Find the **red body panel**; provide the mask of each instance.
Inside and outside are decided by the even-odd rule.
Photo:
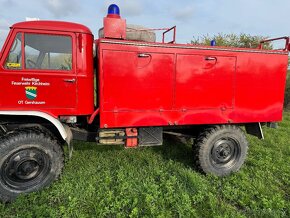
[[[169,110],[172,108],[173,97],[172,92],[173,85],[174,55],[172,54],[153,53],[146,57],[138,58],[138,54],[135,52],[105,50],[103,53],[103,57],[106,61],[103,66],[104,73],[104,85],[103,89],[104,97],[103,107],[104,111],[109,111],[156,110],[162,109]],[[113,63],[111,64],[105,64],[107,63]]]
[[[90,123],[97,113],[100,118],[100,128],[182,125],[266,122],[280,121],[282,117],[283,104],[288,58],[288,51],[270,51],[258,49],[244,49],[156,43],[132,42],[124,40],[102,39],[96,41],[98,52],[97,60],[98,70],[97,74],[98,85],[97,100],[99,108],[94,108],[93,41],[93,36],[88,28],[78,24],[63,22],[36,21],[15,24],[12,28],[2,50],[0,60],[0,104],[1,110],[36,110],[48,113],[56,117],[63,115],[86,115],[91,117]],[[24,69],[20,70],[5,69],[4,64],[15,37],[18,32],[27,33],[70,36],[72,40],[72,69],[68,71]],[[31,85],[37,88],[37,102],[45,102],[42,104],[28,104],[25,88]],[[38,85],[38,81],[49,85]]]
[[[94,109],[94,100],[93,49],[93,35],[87,27],[77,24],[65,22],[38,21],[20,23],[13,25],[12,29],[9,35],[9,40],[4,45],[3,50],[3,54],[0,61],[0,85],[2,90],[0,93],[0,104],[1,110],[36,110],[48,113],[56,117],[60,115],[89,115],[93,113]],[[24,33],[29,33],[70,36],[72,40],[72,69],[68,71],[57,70],[29,69],[22,68],[21,70],[5,69],[4,64],[14,39],[17,33]],[[27,99],[26,92],[26,86],[33,86],[37,88],[37,98],[33,101]],[[71,81],[75,82],[66,82],[66,80]]]
[[[236,57],[219,56],[215,55],[214,57],[201,55],[186,55],[178,54],[176,60],[177,65],[176,68],[176,77],[175,84],[176,89],[175,108],[180,108],[185,110],[192,109],[190,110],[203,109],[232,109],[234,101],[234,93],[233,86],[236,67]]]
[[[104,27],[104,38],[110,38],[121,39],[125,39],[126,37],[126,20],[122,19],[121,18],[117,16],[118,17],[110,16],[106,16],[103,21]]]
[[[198,47],[187,45],[177,45],[107,40],[97,41],[100,60],[99,74],[100,112],[101,127],[115,128],[120,127],[151,126],[204,124],[238,123],[261,122],[280,121],[282,117],[283,103],[288,56],[288,52],[278,51],[270,51],[254,49],[242,49],[211,47]]]
[[[69,22],[57,21],[27,21],[23,22],[20,22],[15,24],[10,28],[14,29],[33,30],[31,29],[38,30],[42,30],[46,31],[47,30],[56,31],[76,33],[92,34],[89,28],[81,24]]]

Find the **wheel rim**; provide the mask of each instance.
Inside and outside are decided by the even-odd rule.
[[[226,137],[220,139],[215,142],[213,147],[211,151],[211,161],[214,167],[217,168],[222,168],[229,169],[231,168],[238,162],[241,155],[241,147],[239,142],[232,138]]]
[[[24,191],[38,186],[45,179],[51,168],[49,156],[44,152],[36,148],[31,148],[29,149],[17,150],[10,155],[4,162],[1,168],[1,176],[6,185],[16,190]]]

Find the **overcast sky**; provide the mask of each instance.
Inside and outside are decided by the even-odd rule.
[[[24,21],[26,17],[36,17],[42,20],[60,20],[76,22],[86,25],[96,34],[98,29],[102,26],[102,19],[106,14],[108,5],[112,3],[119,4],[121,11],[121,16],[127,19],[127,23],[132,24],[137,24],[152,28],[170,27],[177,24],[177,41],[180,43],[189,43],[193,37],[197,37],[206,34],[212,35],[219,33],[244,33],[256,35],[262,35],[274,37],[290,35],[290,26],[288,17],[290,12],[290,0],[189,0],[172,1],[164,0],[93,0],[26,0],[22,1],[18,0],[0,0],[0,47],[1,47],[8,32],[9,26],[16,22]]]

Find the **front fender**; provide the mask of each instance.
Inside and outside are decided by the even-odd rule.
[[[62,124],[59,120],[48,114],[43,112],[35,111],[0,111],[0,115],[17,116],[31,116],[40,117],[48,121],[53,125],[54,125],[65,142],[66,141],[69,145],[71,142],[72,138],[72,134],[70,128],[67,126]]]

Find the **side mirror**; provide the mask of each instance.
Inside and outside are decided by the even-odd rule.
[[[290,51],[290,42],[287,47],[287,50]]]

